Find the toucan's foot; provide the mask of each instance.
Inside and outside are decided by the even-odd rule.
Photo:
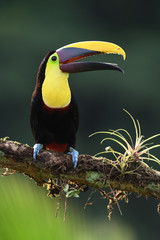
[[[75,148],[70,147],[69,150],[68,154],[71,154],[72,156],[72,161],[74,165],[74,170],[76,167],[78,162],[78,158],[79,152],[74,149]]]
[[[33,152],[33,157],[34,161],[36,161],[37,155],[38,155],[40,150],[43,148],[43,144],[35,144],[33,147],[34,151]]]

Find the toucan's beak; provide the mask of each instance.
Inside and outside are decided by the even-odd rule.
[[[95,41],[87,41],[83,42],[80,42],[67,45],[61,48],[56,51],[59,57],[60,64],[60,68],[62,72],[74,73],[87,71],[100,70],[115,70],[120,71],[124,73],[123,69],[122,69],[115,64],[100,62],[74,62],[76,61],[89,56],[100,54],[118,54],[123,56],[124,60],[126,56],[124,51],[122,48],[115,44],[107,42]]]

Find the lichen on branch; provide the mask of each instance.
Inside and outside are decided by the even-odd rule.
[[[4,139],[0,139],[0,168],[6,168],[11,169],[15,171],[24,173],[36,181],[38,185],[43,185],[49,179],[63,179],[68,180],[75,183],[79,185],[83,185],[97,189],[112,187],[114,189],[125,191],[133,192],[142,195],[151,196],[157,199],[160,199],[160,172],[153,169],[136,157],[137,158],[132,157],[132,158],[128,163],[126,171],[128,173],[122,175],[114,166],[115,161],[111,160],[107,162],[105,157],[98,157],[96,158],[89,155],[80,155],[78,159],[78,166],[74,171],[73,167],[71,157],[70,155],[42,150],[39,155],[36,162],[34,162],[32,157],[33,149],[27,145]],[[114,164],[110,164],[113,162]]]

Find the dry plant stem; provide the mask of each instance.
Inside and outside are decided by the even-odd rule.
[[[119,171],[115,168],[107,161],[103,157],[95,158],[91,156],[87,155],[80,155],[78,159],[78,164],[77,169],[73,170],[72,160],[70,155],[69,155],[47,151],[41,151],[38,157],[36,162],[34,162],[32,156],[33,152],[33,148],[26,145],[4,139],[0,139],[0,168],[7,168],[23,173],[27,175],[36,181],[38,185],[43,185],[47,179],[51,178],[64,179],[72,181],[80,185],[83,184],[96,189],[106,188],[110,187],[113,189],[137,193],[138,195],[142,195],[151,196],[155,198],[160,200],[160,172],[152,169],[146,164],[142,162],[138,159],[133,159],[133,161],[130,161],[127,168],[127,172],[132,172],[132,174],[127,174],[121,175]]]

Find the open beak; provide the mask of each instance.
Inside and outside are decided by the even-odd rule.
[[[62,72],[75,73],[88,71],[99,70],[116,70],[121,72],[124,73],[123,69],[121,68],[116,64],[109,63],[103,62],[86,62],[88,61],[82,62],[74,62],[76,61],[89,56],[100,54],[117,54],[122,55],[124,60],[125,60],[126,55],[123,49],[117,45],[112,43],[99,41],[87,41],[83,42],[79,42],[67,45],[61,48],[56,51],[59,57],[60,64],[60,68]]]

